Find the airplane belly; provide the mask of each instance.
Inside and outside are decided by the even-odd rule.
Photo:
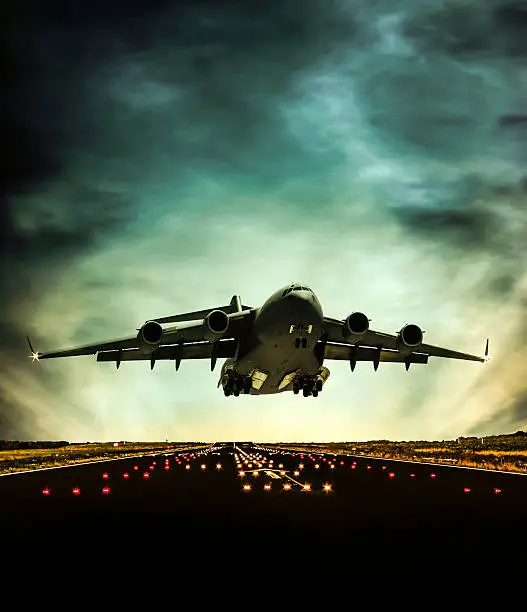
[[[294,348],[288,351],[273,345],[261,344],[248,352],[245,356],[238,361],[236,368],[241,375],[253,375],[253,378],[263,378],[260,373],[264,373],[265,379],[258,390],[253,383],[250,393],[254,395],[278,393],[289,389],[289,387],[279,388],[280,384],[287,373],[294,371],[300,371],[306,375],[314,375],[319,371],[320,365],[313,351],[308,349]]]

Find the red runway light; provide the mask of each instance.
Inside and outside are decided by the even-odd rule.
[[[110,487],[106,486],[102,488],[102,494],[109,494],[110,492]]]
[[[128,477],[129,479],[129,475],[128,473],[124,473],[123,476],[123,478],[127,479]]]
[[[356,469],[356,466],[355,465],[351,465],[350,468],[351,469]]]
[[[50,494],[50,490],[47,487],[42,490],[42,494],[46,496]]]
[[[139,468],[136,464],[133,469],[137,471]]]
[[[395,473],[391,472],[389,474],[389,478],[393,478],[395,477]]]
[[[153,465],[152,464],[149,468],[150,470],[154,470],[155,469]]]
[[[341,460],[340,465],[344,465],[344,461],[342,461]]]
[[[80,488],[76,487],[75,486],[72,490],[72,493],[75,495],[79,495],[80,493]]]
[[[435,477],[436,479],[436,475],[437,474],[434,473],[430,474],[430,478],[434,479]]]
[[[368,464],[367,469],[370,470],[371,468],[370,464],[369,466]]]
[[[415,476],[415,473],[411,473],[410,476],[412,478],[416,477]]]
[[[468,487],[464,487],[463,491],[464,493],[468,493],[472,490]]]
[[[108,479],[109,475],[108,477],[108,473],[103,473],[102,476],[103,479]]]
[[[494,490],[493,490],[495,494],[499,494],[503,491],[499,488],[494,488]]]
[[[382,469],[385,470],[387,469],[386,466],[382,466]]]
[[[169,470],[170,468],[169,464],[168,466],[167,464],[165,467],[165,470]]]
[[[143,476],[144,479],[148,479],[150,475],[149,472],[145,472],[144,471]]]

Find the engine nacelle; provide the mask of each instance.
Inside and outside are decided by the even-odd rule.
[[[397,336],[396,345],[399,351],[404,352],[410,352],[421,345],[423,338],[423,332],[420,327],[414,324],[406,324],[400,331]]]
[[[203,322],[204,333],[204,337],[206,340],[213,341],[223,336],[229,327],[229,317],[223,310],[212,310],[205,318]]]
[[[344,338],[355,337],[361,337],[369,330],[369,320],[366,315],[361,312],[352,312],[345,320],[342,330],[343,336]]]
[[[147,321],[139,330],[137,337],[140,348],[143,352],[152,352],[160,344],[163,337],[163,328],[157,321]]]

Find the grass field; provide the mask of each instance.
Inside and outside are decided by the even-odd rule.
[[[346,442],[324,443],[311,442],[295,443],[258,443],[264,447],[302,450],[308,452],[320,452],[369,456],[380,458],[408,460],[505,471],[527,473],[527,433],[521,431],[510,434],[482,438],[470,437],[439,441],[406,441],[398,442],[383,440],[360,442]],[[25,470],[46,468],[85,462],[180,450],[196,450],[206,448],[211,444],[200,442],[135,442],[70,444],[66,442],[59,446],[49,447],[60,443],[46,442],[0,442],[0,462],[0,474]],[[31,448],[5,448],[19,445],[31,445]]]
[[[69,444],[52,448],[25,448],[0,450],[0,474],[26,470],[47,468],[92,461],[126,457],[152,453],[167,452],[181,450],[205,448],[209,444],[186,442],[165,443],[159,442],[129,442],[127,443],[103,443]]]

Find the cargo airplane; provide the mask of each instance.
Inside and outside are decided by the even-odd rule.
[[[35,352],[28,337],[32,360],[97,354],[97,361],[115,362],[117,369],[123,361],[149,360],[152,370],[157,360],[173,360],[177,371],[183,359],[209,359],[213,371],[218,359],[225,359],[217,386],[222,386],[225,396],[245,394],[270,394],[291,390],[296,394],[318,397],[329,375],[329,369],[323,365],[325,360],[347,360],[353,372],[358,361],[372,362],[375,371],[381,362],[404,363],[407,371],[411,364],[426,364],[430,356],[483,362],[488,359],[488,338],[484,356],[471,355],[423,343],[423,332],[417,324],[405,324],[396,335],[370,330],[370,320],[363,312],[353,312],[342,321],[324,316],[320,302],[308,286],[292,284],[278,290],[259,308],[242,305],[239,296],[234,295],[228,305],[146,321],[137,331],[137,335],[48,353]]]

